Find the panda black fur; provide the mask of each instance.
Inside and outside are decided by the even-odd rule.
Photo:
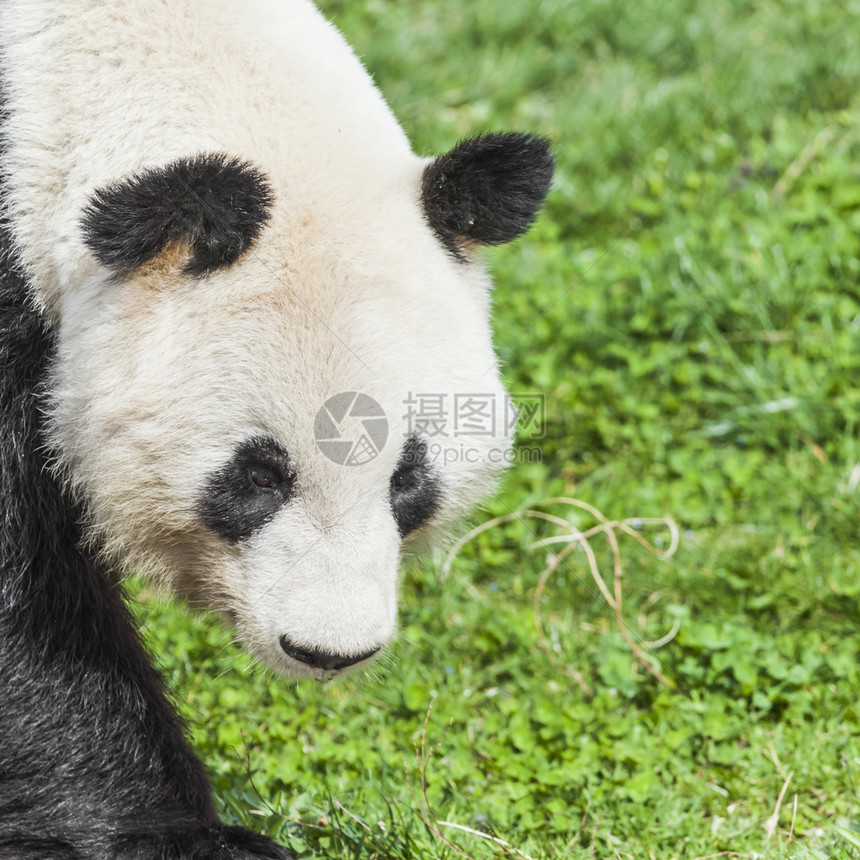
[[[203,768],[186,743],[182,728],[144,651],[123,600],[120,585],[81,545],[80,511],[51,471],[43,446],[44,385],[55,340],[32,303],[25,280],[17,269],[7,226],[2,223],[0,231],[0,486],[3,502],[3,520],[0,535],[0,857],[9,860],[80,860],[92,858],[287,858],[288,854],[263,838],[217,821]]]
[[[524,134],[489,135],[466,141],[436,160],[418,159],[358,61],[307,0],[210,0],[203,15],[197,0],[5,0],[0,6],[0,77],[3,105],[0,151],[0,494],[0,857],[9,860],[108,858],[287,858],[271,841],[218,821],[205,777],[128,615],[117,575],[134,568],[227,615],[256,656],[284,673],[326,678],[371,659],[394,632],[400,541],[458,516],[490,488],[497,469],[487,452],[510,444],[506,428],[479,442],[475,460],[432,459],[425,436],[407,425],[402,406],[412,392],[503,394],[489,338],[487,281],[473,248],[511,240],[529,228],[549,186],[553,164],[545,141]],[[314,441],[314,416],[329,395],[365,391],[381,404],[392,425],[389,443],[371,463],[349,469],[324,458]]]

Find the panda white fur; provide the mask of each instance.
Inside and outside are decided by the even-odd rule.
[[[505,397],[490,341],[488,283],[475,246],[510,241],[529,227],[549,185],[553,164],[545,141],[521,133],[475,137],[435,160],[417,157],[363,68],[336,32],[307,0],[2,0],[0,11],[2,227],[0,477],[6,510],[0,552],[0,857],[285,857],[281,848],[217,821],[199,763],[190,752],[125,613],[112,573],[137,569],[229,617],[252,652],[280,673],[325,678],[370,661],[395,631],[398,561],[403,541],[457,517],[489,490],[511,440],[501,408]],[[378,404],[387,422],[387,441],[367,463],[346,466],[333,460],[318,444],[320,409],[330,396],[359,391]],[[495,431],[470,437],[467,453],[449,424],[430,447],[404,405],[421,392],[447,399],[477,394],[495,405]]]

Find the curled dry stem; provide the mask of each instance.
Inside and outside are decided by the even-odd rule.
[[[541,612],[541,601],[550,577],[563,565],[568,570],[567,557],[578,548],[584,553],[591,577],[604,600],[612,610],[620,635],[630,649],[637,663],[661,683],[672,689],[675,684],[656,668],[647,656],[673,639],[681,625],[677,621],[666,635],[648,643],[634,634],[623,614],[623,570],[618,532],[630,536],[649,552],[660,558],[669,558],[676,552],[680,541],[678,525],[670,518],[626,518],[622,520],[610,520],[593,506],[580,500],[566,497],[557,497],[541,501],[539,505],[564,505],[581,510],[598,522],[586,530],[579,529],[568,519],[539,510],[529,509],[495,517],[472,530],[453,545],[443,565],[443,574],[448,574],[457,555],[464,546],[480,534],[507,522],[516,521],[525,523],[530,519],[546,521],[560,528],[561,534],[535,540],[532,549],[564,544],[560,551],[551,553],[547,565],[539,576],[533,603],[535,622],[542,640],[542,646],[555,665],[559,668],[544,628]],[[599,535],[604,535],[609,545],[613,562],[612,582],[610,587],[600,570],[598,558],[589,541]],[[670,538],[668,548],[662,549],[642,535],[642,530],[655,527],[667,530]],[[592,690],[581,674],[569,665],[560,669],[573,678],[584,692],[591,694]]]

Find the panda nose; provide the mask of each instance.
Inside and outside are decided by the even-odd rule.
[[[334,670],[340,670],[352,666],[373,656],[381,649],[378,647],[362,653],[351,656],[326,652],[319,649],[308,649],[297,646],[286,636],[282,635],[279,640],[281,647],[286,654],[293,659],[317,669]]]

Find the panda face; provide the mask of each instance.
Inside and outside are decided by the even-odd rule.
[[[510,442],[502,410],[505,397],[490,340],[488,280],[476,257],[476,246],[510,241],[530,226],[548,188],[553,166],[545,141],[516,133],[469,139],[437,159],[417,157],[370,79],[345,43],[309,2],[218,0],[202,17],[196,0],[108,4],[79,0],[76,14],[60,15],[49,0],[12,0],[0,6],[0,47],[9,112],[0,166],[8,182],[4,205],[36,301],[57,335],[48,429],[58,468],[87,509],[91,538],[121,568],[146,573],[196,602],[223,611],[258,658],[282,673],[326,677],[366,663],[395,632],[398,563],[402,548],[458,518],[491,489]],[[388,424],[385,443],[348,465],[321,444],[318,417],[329,401],[352,392],[375,403]],[[459,437],[449,419],[455,399],[473,395],[493,404],[497,418],[490,433]],[[411,404],[422,396],[447,405],[448,421],[415,422]]]
[[[402,546],[461,515],[489,490],[502,462],[490,463],[486,452],[507,450],[509,433],[500,421],[495,434],[471,440],[466,458],[449,426],[435,437],[408,419],[408,402],[417,393],[438,395],[450,403],[461,393],[481,393],[500,405],[505,400],[488,334],[486,278],[477,264],[456,260],[435,237],[416,202],[390,215],[389,236],[411,220],[414,234],[409,243],[393,240],[375,267],[364,251],[330,253],[331,237],[304,236],[301,256],[280,246],[276,210],[254,250],[202,277],[187,275],[188,250],[167,247],[156,259],[121,277],[99,271],[87,285],[87,297],[64,305],[55,389],[54,435],[108,552],[128,569],[148,571],[194,602],[224,611],[254,654],[280,672],[323,678],[364,664],[390,639],[396,629],[398,566]],[[387,423],[387,441],[371,460],[352,466],[333,461],[318,442],[317,417],[329,397],[359,391],[379,405]],[[420,170],[413,186],[419,199]]]

